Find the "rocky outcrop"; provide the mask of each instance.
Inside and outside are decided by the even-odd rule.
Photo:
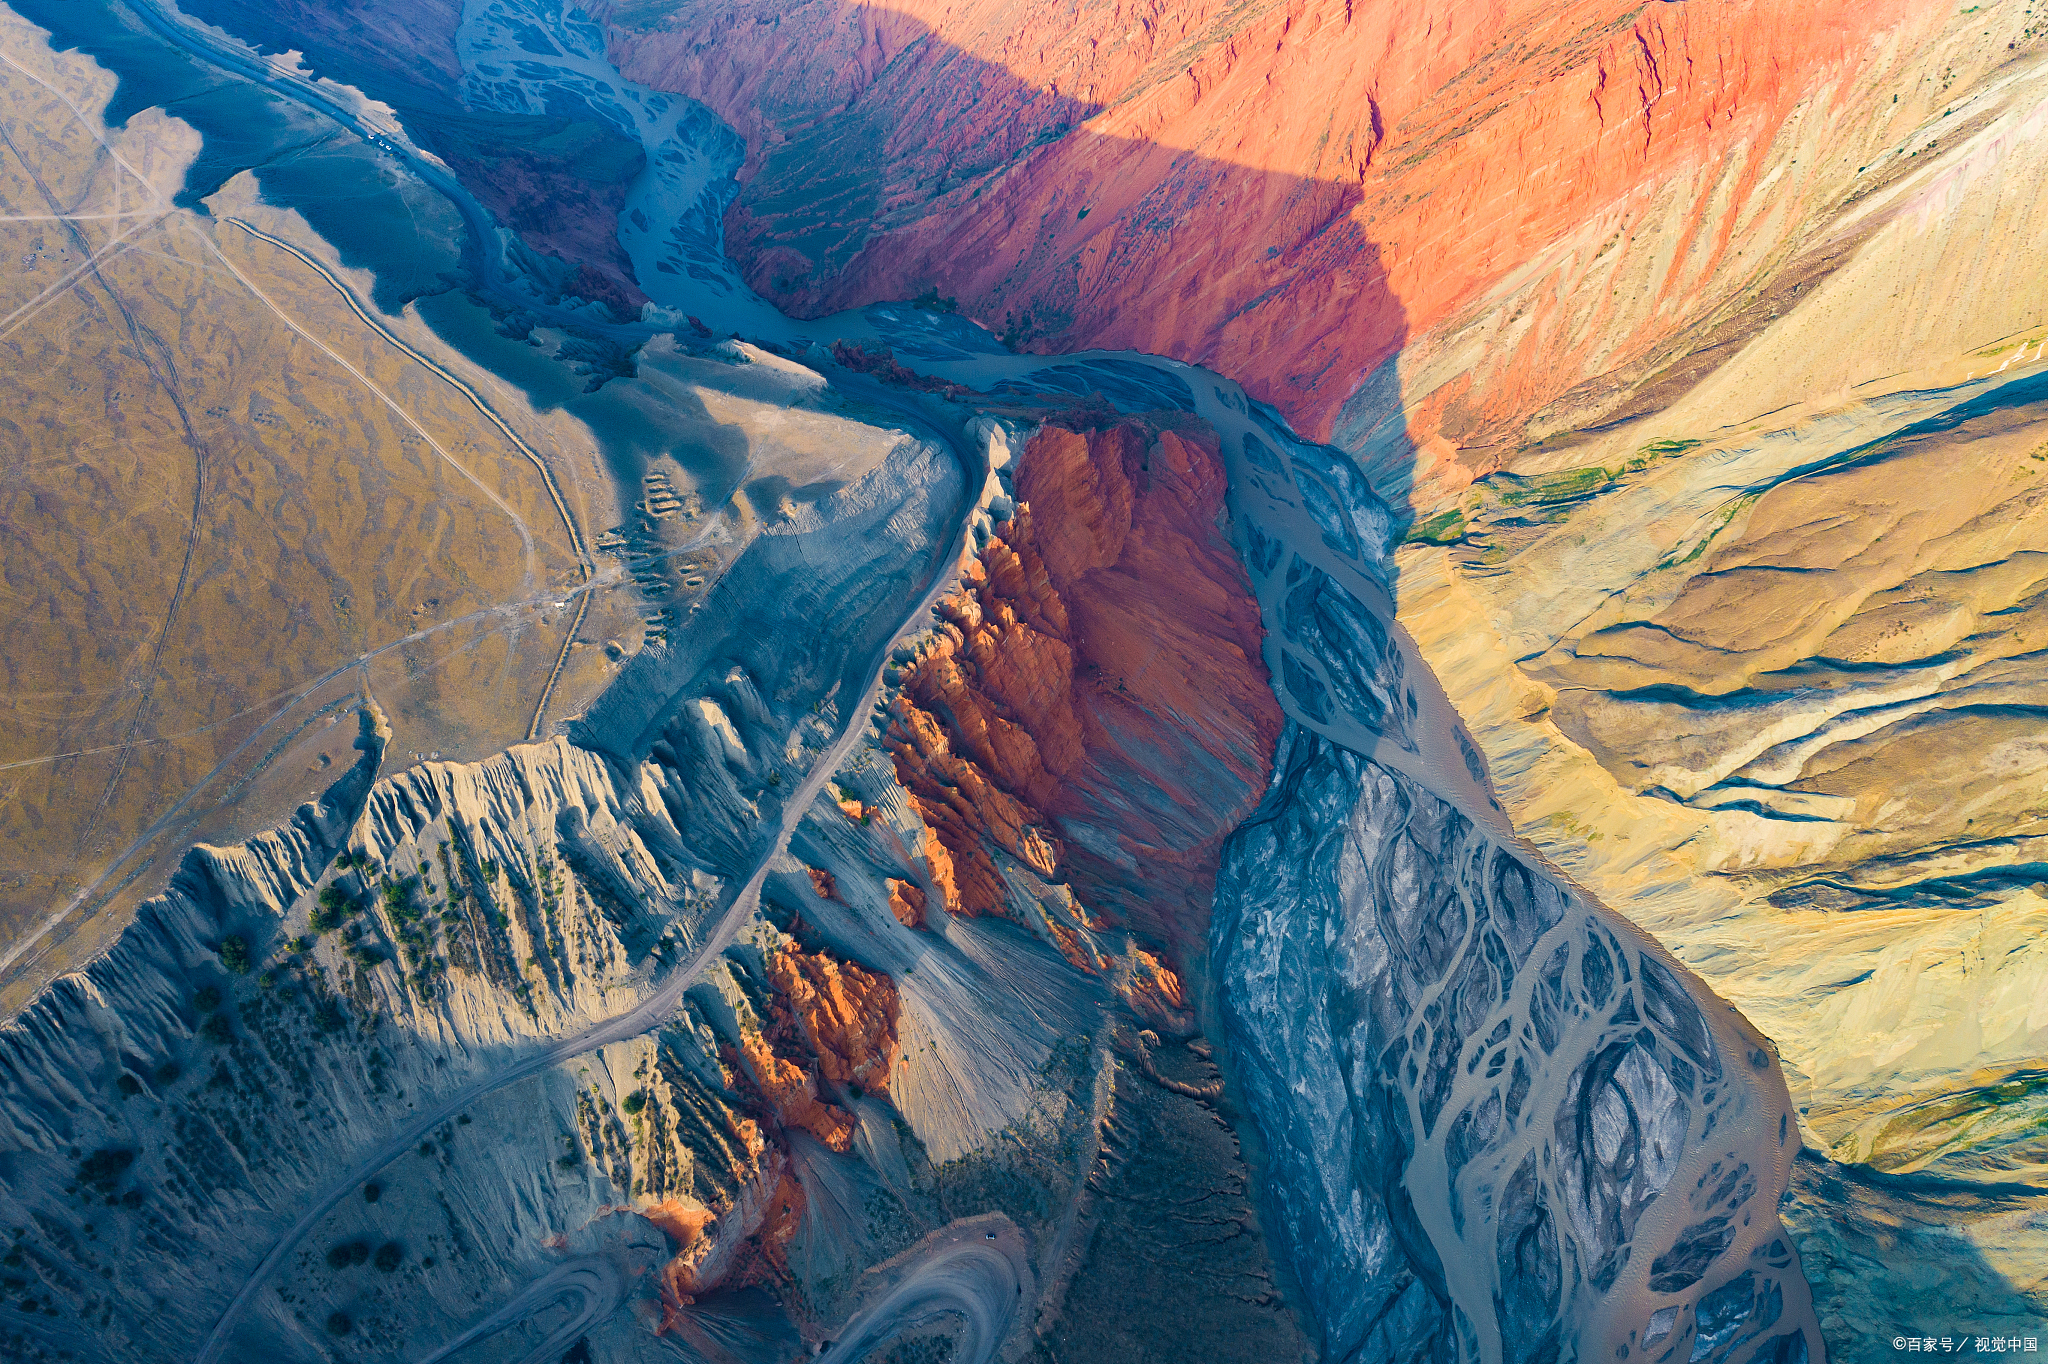
[[[614,51],[638,77],[707,97],[749,138],[746,183],[727,222],[755,284],[803,309],[881,297],[951,299],[1019,348],[1120,345],[1205,361],[1352,453],[1410,534],[1388,577],[1399,610],[1484,751],[1463,755],[1529,837],[1604,901],[1646,926],[1781,1045],[1808,1141],[1840,1162],[1988,1179],[2011,1160],[2002,1124],[1926,1119],[2038,1064],[2042,975],[2036,619],[2043,315],[2024,278],[2041,230],[2041,27],[2021,11],[1614,5],[1433,13],[1329,4],[1081,8],[1057,21],[995,1],[850,13],[828,2],[765,13],[699,6],[613,18]],[[1315,585],[1273,612],[1276,679],[1301,724],[1326,735],[1349,712],[1397,747],[1403,685],[1354,664],[1383,656],[1353,588]],[[2021,1282],[2040,1248],[1981,1222],[1970,1253]],[[1340,490],[1297,481],[1302,511],[1345,541]],[[1859,1321],[1877,1293],[1833,1269],[1831,1320]],[[1916,1248],[1890,1298],[1933,1271]],[[1856,1171],[1814,1187],[1860,1188]]]
[[[1077,964],[1088,957],[1079,937],[1119,924],[1136,928],[1184,968],[1204,929],[1214,853],[1231,824],[1256,801],[1279,714],[1264,681],[1256,609],[1241,569],[1215,529],[1224,487],[1211,433],[1183,420],[1122,420],[1087,432],[1046,425],[1030,438],[1011,473],[1016,505],[940,609],[946,623],[903,671],[890,739],[898,773],[943,851],[932,874],[952,912],[1015,914],[1012,885],[995,861],[1000,853],[1039,878],[1068,880],[1086,909],[1063,929],[1062,947]],[[1144,971],[1156,1005],[1181,998],[1172,969],[1147,956]]]
[[[695,1292],[782,1275],[805,1202],[792,1180],[792,1142],[812,1140],[780,1098],[811,1088],[813,1127],[845,1150],[850,1111],[814,1095],[813,1064],[848,1098],[891,1090],[895,1013],[889,977],[834,957],[792,957],[780,992],[766,965],[786,944],[765,921],[725,955],[726,916],[840,721],[835,682],[867,687],[900,620],[849,607],[846,592],[878,594],[896,613],[919,594],[966,513],[959,462],[944,444],[879,432],[879,462],[787,524],[751,539],[696,604],[689,640],[641,652],[584,724],[609,741],[525,744],[477,763],[425,762],[379,777],[390,729],[366,706],[359,763],[284,828],[233,847],[195,849],[107,955],[51,989],[0,1034],[5,1150],[0,1199],[15,1237],[9,1275],[37,1285],[37,1315],[0,1326],[0,1353],[25,1360],[190,1358],[277,1238],[296,1248],[263,1289],[265,1308],[234,1316],[227,1357],[256,1357],[310,1334],[345,1356],[419,1355],[469,1328],[476,1303],[517,1300],[565,1254],[601,1262],[638,1296],[606,1329],[684,1328]],[[750,1053],[770,1033],[762,1081],[722,1057]],[[367,1271],[343,1246],[390,1246]]]
[[[870,972],[853,963],[837,961],[825,952],[807,953],[793,947],[770,958],[768,976],[804,1040],[816,1058],[821,1078],[836,1089],[888,1098],[889,1073],[898,1053],[897,1026],[901,1008],[894,984],[887,975]]]

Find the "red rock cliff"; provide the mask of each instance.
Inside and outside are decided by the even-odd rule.
[[[685,0],[662,17],[613,26],[613,53],[629,76],[706,100],[749,139],[745,188],[728,221],[732,248],[756,285],[789,307],[814,312],[936,288],[972,315],[1038,350],[1125,346],[1201,362],[1239,379],[1307,431],[1326,436],[1340,407],[1377,364],[1588,223],[1614,227],[1616,241],[1587,241],[1585,255],[1623,253],[1652,198],[1678,249],[1641,252],[1644,309],[1619,318],[1602,298],[1538,302],[1507,338],[1512,364],[1451,416],[1453,435],[1506,414],[1525,416],[1592,375],[1650,351],[1738,296],[1801,215],[1760,213],[1759,188],[1782,198],[1849,192],[1858,156],[1804,152],[1771,191],[1765,147],[1819,120],[1942,17],[1906,0],[1768,0],[1646,5],[1637,0],[1433,4],[1352,0],[1089,0],[1061,6],[1012,0],[899,0],[887,7],[832,0]]]
[[[1218,527],[1224,477],[1207,427],[1130,419],[1089,432],[1045,426],[1026,444],[1015,476],[1019,505],[941,608],[947,626],[906,672],[889,737],[899,776],[932,829],[937,846],[927,850],[939,887],[953,912],[1006,913],[1004,885],[989,849],[998,847],[1046,878],[1069,882],[1087,913],[1136,928],[1183,965],[1199,955],[1220,842],[1259,800],[1282,719],[1260,658],[1261,625],[1247,579]],[[1156,978],[1148,961],[1137,988],[1177,1010],[1185,1005],[1170,972]]]

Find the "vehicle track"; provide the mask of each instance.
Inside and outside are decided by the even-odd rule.
[[[989,478],[986,457],[978,454],[972,461],[961,459],[967,473],[963,502],[946,555],[936,561],[930,584],[868,661],[866,688],[847,710],[840,735],[817,757],[784,806],[775,833],[760,845],[750,873],[689,959],[678,964],[654,994],[626,1012],[545,1047],[491,1075],[470,1083],[419,1115],[358,1162],[344,1177],[329,1184],[275,1242],[230,1303],[195,1357],[195,1364],[211,1364],[222,1357],[236,1322],[283,1265],[294,1247],[341,1199],[415,1145],[423,1135],[487,1095],[585,1052],[650,1031],[668,1018],[704,969],[732,943],[754,910],[767,875],[826,784],[864,737],[868,718],[880,695],[890,654],[903,638],[917,631],[955,581],[957,566],[969,549],[978,494]]]
[[[819,1357],[819,1364],[856,1364],[898,1335],[954,1312],[964,1318],[964,1331],[953,1358],[960,1364],[989,1364],[1013,1329],[1023,1297],[1023,1284],[1013,1257],[978,1234],[971,1233],[938,1246],[875,1304],[851,1320],[837,1340]]]
[[[357,317],[397,349],[460,391],[536,468],[559,515],[583,573],[586,586],[596,579],[596,566],[553,473],[543,458],[470,384],[396,335],[363,305],[346,283],[322,262],[290,242],[266,232],[235,216],[223,220],[252,236],[284,250],[321,275],[340,294]],[[591,593],[578,593],[575,614],[536,706],[527,736],[529,742],[539,737],[547,707],[589,609]]]
[[[556,1359],[590,1328],[615,1311],[626,1289],[620,1270],[604,1257],[592,1256],[560,1264],[468,1330],[424,1356],[416,1364],[436,1364],[471,1344],[495,1335],[537,1313],[572,1297],[578,1300],[577,1309],[540,1344],[522,1358],[520,1364],[539,1364]]]

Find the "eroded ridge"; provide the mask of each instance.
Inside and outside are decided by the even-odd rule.
[[[1764,1045],[1733,1019],[1703,1009],[1676,968],[1638,932],[1534,870],[1513,851],[1410,779],[1293,726],[1281,743],[1280,776],[1259,813],[1227,845],[1217,894],[1214,945],[1232,1043],[1272,1150],[1274,1199],[1295,1243],[1298,1269],[1330,1332],[1329,1358],[1519,1361],[1583,1358],[1785,1360],[1818,1357],[1809,1293],[1773,1210],[1794,1155],[1785,1092]]]

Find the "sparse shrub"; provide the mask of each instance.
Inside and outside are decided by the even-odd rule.
[[[331,1334],[337,1337],[346,1336],[351,1331],[353,1324],[345,1312],[335,1311],[326,1319],[325,1328]]]
[[[194,995],[194,1007],[203,1013],[219,1008],[223,1000],[222,992],[216,987],[210,985],[200,988]]]
[[[430,1157],[435,1154],[435,1146],[430,1142],[422,1142],[418,1149],[418,1154],[422,1157]]]
[[[374,1259],[375,1268],[384,1273],[394,1272],[402,1264],[404,1256],[402,1247],[397,1242],[388,1242],[377,1249]]]
[[[225,968],[237,975],[245,975],[249,973],[253,965],[250,949],[245,939],[239,935],[231,935],[222,941],[219,951],[220,958]]]
[[[382,1190],[382,1185],[374,1181],[364,1185],[363,1196],[366,1203],[375,1203],[381,1198]]]
[[[644,1091],[637,1090],[624,1097],[621,1106],[624,1112],[629,1115],[638,1115],[644,1108],[647,1101]]]
[[[214,1043],[224,1045],[232,1041],[235,1035],[231,1021],[225,1013],[214,1013],[207,1017],[201,1027],[202,1036]]]
[[[327,1253],[326,1260],[330,1268],[338,1270],[354,1265],[360,1265],[369,1261],[371,1249],[367,1241],[356,1240],[338,1244]]]
[[[126,1148],[103,1148],[84,1158],[79,1167],[76,1177],[79,1183],[104,1195],[112,1192],[135,1159],[136,1151]]]
[[[472,1120],[469,1114],[465,1113],[459,1115],[456,1121],[458,1125],[470,1125]]]
[[[181,1067],[175,1062],[168,1061],[157,1068],[153,1078],[159,1087],[174,1083],[181,1076]]]
[[[135,1097],[141,1093],[142,1087],[140,1082],[134,1075],[123,1072],[117,1079],[117,1088],[124,1097]]]

